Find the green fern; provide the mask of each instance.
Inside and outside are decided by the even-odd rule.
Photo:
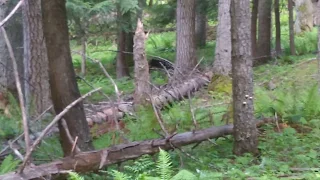
[[[194,174],[189,171],[185,170],[181,170],[180,172],[179,170],[179,173],[175,175],[175,176],[170,179],[172,180],[194,180],[198,179]]]
[[[171,178],[172,176],[172,163],[170,157],[170,156],[167,152],[160,149],[158,161],[156,167],[157,165],[157,171],[159,175],[161,180],[167,180]]]
[[[20,162],[20,160],[15,160],[12,155],[8,155],[10,156],[7,156],[1,164],[0,167],[0,174],[4,174],[9,172],[15,170]]]
[[[134,174],[139,174],[144,172],[148,172],[148,174],[151,170],[153,166],[154,168],[155,163],[152,161],[150,156],[148,155],[146,155],[142,157],[135,161],[133,165],[129,166],[124,166],[124,169]]]
[[[69,175],[68,180],[84,180],[84,177],[80,176],[78,173],[74,172],[69,172]]]
[[[114,170],[110,173],[114,178],[114,180],[130,180],[131,178],[131,177],[121,172]]]

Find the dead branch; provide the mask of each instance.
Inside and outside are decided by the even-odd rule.
[[[57,115],[55,117],[49,125],[44,129],[40,135],[33,144],[30,148],[30,149],[31,150],[26,153],[24,161],[19,171],[20,175],[22,173],[24,168],[25,168],[27,162],[35,148],[45,136],[47,133],[60,119],[74,106],[87,97],[91,95],[95,92],[100,90],[102,88],[98,88],[94,90],[93,90],[82,96],[70,104],[62,111]]]
[[[53,106],[52,105],[48,108],[42,113],[34,120],[35,122],[39,120],[49,111],[50,111]],[[12,139],[11,143],[15,143],[17,141],[23,136],[24,136],[24,133],[21,133],[20,135],[13,140]],[[9,144],[8,146],[4,147],[2,151],[1,149],[0,156],[2,156],[4,152],[7,152],[5,151],[9,148]]]
[[[14,73],[19,100],[22,113],[22,119],[24,132],[25,142],[26,152],[27,154],[30,150],[30,142],[29,131],[27,115],[26,107],[20,81],[19,76],[17,64],[14,55],[13,49],[9,40],[6,32],[4,28],[4,27],[1,26],[1,30],[3,34],[10,56],[13,65]],[[21,0],[20,2],[22,2]]]
[[[15,13],[22,4],[24,0],[20,0],[14,8],[5,19],[3,19],[0,23],[0,27],[2,27]]]
[[[158,152],[160,148],[164,150],[170,150],[174,147],[180,147],[214,138],[225,136],[233,133],[233,125],[224,125],[226,126],[215,127],[189,132],[181,133],[174,136],[169,140],[166,138],[156,139],[117,145],[105,149],[80,153],[75,155],[74,157],[67,157],[50,163],[32,167],[26,167],[24,172],[21,174],[13,172],[4,175],[0,175],[0,180],[10,180],[23,179],[25,180],[37,178],[48,175],[58,174],[62,171],[67,171],[72,170],[78,172],[87,172],[96,170],[102,167],[134,159],[146,154],[153,154]],[[257,125],[262,125],[266,121],[257,121]]]

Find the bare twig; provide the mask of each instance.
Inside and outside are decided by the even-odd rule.
[[[71,153],[74,157],[74,153],[75,147],[79,153],[80,151],[80,150],[77,145],[78,136],[76,136],[74,142],[73,140],[73,145],[71,151]]]
[[[17,149],[17,148],[14,147],[12,142],[9,141],[8,143],[9,143],[10,150],[11,148],[12,150],[17,157],[21,160],[23,161],[23,159],[24,159],[22,155]]]
[[[43,115],[44,116],[50,109],[51,111],[51,109],[53,106],[52,105],[48,108],[35,119],[34,121],[37,121],[41,119]],[[21,138],[24,134],[23,132],[22,134],[21,134],[13,140],[12,139],[11,143],[14,143]],[[0,155],[2,155],[2,153],[3,153],[10,147],[8,146],[7,146],[2,149],[4,150],[1,150]]]
[[[7,17],[0,22],[0,27],[2,27],[15,13],[22,4],[24,0],[20,0],[14,8],[8,15]]]
[[[153,97],[149,94],[150,101],[152,106],[157,119],[160,126],[163,132],[164,132],[167,138],[169,135],[168,131],[166,130],[163,122],[161,118],[161,116],[158,109],[156,107],[153,101]]]
[[[114,86],[115,92],[117,96],[119,102],[120,100],[120,93],[118,87],[113,79],[109,74],[101,62],[101,61],[94,59],[86,55],[85,55],[87,58],[95,63],[99,64],[100,67],[104,73],[107,77],[108,78],[109,78],[111,82]],[[72,51],[72,52],[77,54],[81,55],[83,54],[76,51]]]
[[[192,106],[192,102],[190,92],[188,92],[188,94],[189,106],[192,117],[193,123],[196,131],[198,128],[198,124],[196,120],[194,112]]]
[[[16,84],[17,89],[19,98],[20,106],[22,113],[22,117],[24,133],[25,141],[26,152],[28,153],[30,150],[30,142],[29,131],[27,115],[26,107],[23,95],[20,81],[19,76],[18,69],[15,57],[14,58],[14,53],[10,42],[7,36],[7,34],[4,28],[2,26],[1,28],[2,32],[7,45],[11,60],[13,65],[15,78]]]
[[[200,60],[189,74],[187,77],[190,77],[199,65],[203,60],[204,58],[203,56]]]
[[[84,83],[85,81],[85,85],[86,84],[93,89],[95,89],[95,87],[82,77],[81,76],[77,76],[77,78],[80,78]],[[110,100],[110,97],[107,95],[101,90],[99,90],[99,93],[105,97]]]
[[[30,148],[30,151],[26,153],[23,164],[22,164],[19,172],[22,173],[24,168],[25,168],[27,162],[35,148],[40,142],[44,137],[49,130],[67,113],[71,108],[87,97],[91,95],[95,92],[99,91],[102,88],[98,88],[94,90],[93,90],[82,96],[70,104],[62,111],[57,115],[55,117],[52,121],[42,132],[39,137],[38,137]]]
[[[76,142],[74,141],[72,135],[71,135],[67,124],[65,120],[65,119],[62,118],[61,121],[63,122],[61,122],[64,129],[69,140],[71,144],[74,144],[72,145],[77,147],[76,148],[76,153],[80,152],[80,150],[78,146],[76,146]],[[73,153],[74,147],[72,147],[71,154]],[[77,140],[77,137],[76,138]]]

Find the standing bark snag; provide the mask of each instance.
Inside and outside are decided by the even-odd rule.
[[[196,55],[195,32],[195,0],[177,0],[177,21],[176,28],[177,26],[176,49],[176,60],[175,65],[174,76],[176,79],[182,76],[183,73],[189,72],[196,66],[197,62]]]
[[[135,88],[134,99],[134,103],[136,107],[140,105],[145,105],[148,103],[147,100],[149,97],[151,90],[149,82],[149,67],[145,52],[145,45],[146,35],[144,32],[143,26],[142,22],[138,18],[137,26],[134,38],[134,61],[135,63],[134,68]]]
[[[215,59],[213,65],[213,73],[216,74],[220,75],[227,76],[231,74],[231,25],[230,6],[231,0],[219,0],[219,7],[218,12],[219,10],[218,21],[217,36],[215,54]]]
[[[293,0],[288,0],[288,4],[289,18],[289,33],[290,39],[289,37],[290,41],[290,49],[291,55],[296,55],[295,47],[294,34],[294,28],[293,11]]]
[[[44,34],[47,50],[48,48],[49,72],[50,84],[54,108],[57,114],[61,112],[66,106],[80,97],[80,93],[76,81],[70,50],[66,11],[65,0],[42,0],[42,10]],[[71,135],[74,139],[78,135],[78,145],[81,150],[85,151],[93,148],[89,134],[89,130],[87,122],[85,118],[83,104],[80,103],[75,106],[64,116]],[[70,155],[73,144],[68,139],[67,134],[60,120],[59,125],[60,139],[63,151],[65,156]]]
[[[258,136],[253,114],[253,79],[251,50],[250,29],[250,0],[232,0],[231,6],[232,24],[231,22],[232,42],[232,57],[233,93],[234,127],[234,147],[233,152],[237,155],[241,155],[245,153],[257,153]]]
[[[25,78],[29,81],[25,81],[25,95],[27,106],[28,106],[33,102],[35,106],[35,112],[32,114],[40,114],[50,106],[51,106],[51,96],[49,84],[48,63],[47,52],[45,44],[42,25],[41,6],[41,0],[29,0],[24,2],[23,10],[24,38],[24,54]]]
[[[271,17],[272,1],[268,0],[259,0],[258,7],[258,34],[257,49],[257,53],[255,58],[254,65],[259,65],[267,63],[268,61],[271,57]]]
[[[251,24],[251,39],[252,49],[252,53],[253,59],[256,55],[256,51],[257,37],[257,27],[258,11],[258,6],[259,0],[253,0],[252,3],[252,7]]]

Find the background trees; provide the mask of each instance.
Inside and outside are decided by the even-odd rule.
[[[232,1],[158,0],[119,0],[115,1],[95,0],[42,1],[42,18],[39,13],[39,0],[27,1],[24,7],[24,49],[26,53],[24,65],[28,71],[21,73],[25,78],[25,95],[28,100],[28,87],[33,83],[37,84],[36,71],[45,77],[46,69],[44,55],[48,55],[52,101],[56,113],[67,112],[66,116],[55,116],[53,123],[61,118],[58,130],[50,129],[51,138],[46,137],[41,145],[32,142],[40,142],[47,132],[38,133],[38,129],[44,129],[52,119],[47,112],[37,111],[44,116],[36,117],[30,116],[31,120],[38,119],[42,121],[30,121],[30,139],[36,152],[24,151],[24,146],[14,145],[17,157],[26,160],[32,154],[32,162],[45,165],[24,168],[25,175],[31,178],[67,170],[90,171],[117,164],[126,171],[126,167],[136,167],[130,162],[122,162],[148,154],[157,153],[159,149],[172,150],[173,167],[180,164],[188,168],[195,179],[204,177],[235,178],[241,177],[250,178],[265,176],[269,178],[276,178],[288,173],[295,172],[294,168],[305,165],[309,168],[319,167],[319,163],[315,161],[318,144],[319,107],[320,97],[316,87],[311,84],[315,82],[315,61],[305,57],[314,57],[317,41],[315,29],[303,32],[298,36],[294,36],[292,23],[295,18],[287,9],[288,1],[250,1]],[[0,160],[11,152],[9,139],[22,131],[16,120],[21,118],[18,110],[15,106],[15,99],[6,99],[4,105],[15,107],[11,117],[0,116],[0,147],[5,146],[0,152]],[[129,173],[131,179],[141,176],[142,172],[148,171],[148,175],[157,174],[152,163],[145,160],[138,167],[147,168]],[[98,93],[69,109],[68,105],[96,87],[101,87]],[[293,52],[303,56],[290,56],[289,28],[296,43],[290,45],[297,48]],[[258,139],[260,140],[259,150],[269,162],[247,155],[239,157],[232,155],[260,154],[257,149]],[[48,164],[48,154],[58,158],[64,155],[69,157]],[[40,97],[50,91],[30,92],[37,93],[39,102],[45,99]],[[162,156],[164,166],[170,169],[170,161]],[[90,173],[88,179],[107,176]],[[61,150],[55,132],[60,130]],[[19,178],[19,173],[13,173],[5,177]],[[226,83],[220,75],[231,75]],[[252,60],[257,62],[258,67],[252,70]],[[92,143],[99,151],[79,152],[93,149]],[[143,106],[149,106],[150,101],[153,108],[133,108]],[[135,25],[139,17],[144,24]],[[39,103],[30,101],[40,108],[45,108]],[[214,139],[226,135],[233,135],[233,137]],[[212,160],[216,163],[214,169],[210,169]],[[256,127],[263,130],[264,134],[258,133]],[[119,172],[113,171],[113,175],[124,175]],[[0,108],[4,97],[0,95]],[[275,22],[271,21],[272,16],[274,10]],[[271,123],[269,127],[261,126],[266,123]],[[41,20],[45,28],[40,30]],[[194,147],[182,147],[196,143]],[[172,177],[171,173],[162,176]],[[290,3],[290,9],[296,5]],[[257,169],[257,164],[264,164]],[[270,169],[275,177],[270,175]],[[226,115],[228,120],[224,122]]]

